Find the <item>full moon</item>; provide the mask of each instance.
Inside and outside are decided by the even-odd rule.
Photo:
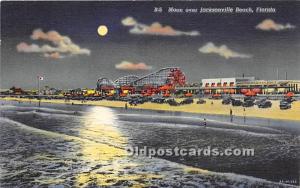
[[[108,30],[107,26],[103,25],[100,25],[97,30],[99,35],[101,36],[105,36],[108,32]]]

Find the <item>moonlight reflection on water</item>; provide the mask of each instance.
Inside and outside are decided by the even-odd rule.
[[[84,172],[77,175],[77,179],[78,185],[87,185],[90,181],[94,181],[96,185],[106,186],[114,184],[121,180],[126,180],[130,181],[138,178],[138,175],[133,175],[129,176],[125,174],[121,175],[120,173],[127,165],[136,166],[136,164],[122,164],[121,161],[127,158],[126,152],[123,148],[126,146],[127,140],[119,131],[117,127],[117,117],[112,110],[108,108],[98,107],[92,107],[82,119],[82,126],[78,132],[79,132],[80,137],[87,137],[85,138],[92,141],[81,143],[81,158],[88,162],[92,169],[87,172]]]

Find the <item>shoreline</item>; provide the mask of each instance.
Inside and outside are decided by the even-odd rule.
[[[128,105],[128,109],[145,110],[163,111],[172,112],[180,112],[196,114],[219,115],[228,116],[231,108],[233,112],[233,116],[240,117],[247,117],[268,119],[279,120],[299,121],[300,124],[300,101],[296,101],[292,103],[292,108],[287,110],[279,110],[279,101],[272,100],[272,107],[264,109],[258,108],[257,106],[251,107],[246,107],[244,112],[244,107],[238,106],[239,107],[234,107],[230,105],[225,105],[221,104],[222,100],[218,100],[206,99],[206,104],[197,104],[194,102],[193,104],[178,106],[171,106],[168,104],[158,104],[149,102],[135,106]],[[110,101],[106,100],[96,101],[86,101],[83,103],[77,100],[71,100],[67,102],[65,100],[57,99],[53,99],[49,100],[43,99],[39,102],[43,103],[61,104],[74,105],[79,105],[100,106],[116,108],[125,108],[125,101]],[[7,97],[5,98],[1,98],[0,100],[6,101],[29,102],[38,103],[39,101],[37,99],[17,98]]]

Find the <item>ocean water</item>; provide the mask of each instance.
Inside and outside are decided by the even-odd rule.
[[[116,187],[132,186],[159,187],[272,187],[292,187],[299,184],[299,163],[300,139],[298,129],[298,122],[270,121],[266,124],[262,120],[248,119],[249,125],[242,124],[239,119],[232,123],[222,121],[224,117],[205,116],[207,120],[207,128],[202,127],[204,115],[189,115],[182,113],[168,113],[151,111],[129,110],[90,106],[42,104],[41,108],[34,104],[11,102],[1,102],[0,111],[0,167],[1,171],[0,182],[1,187],[101,187],[105,186]],[[129,156],[125,149],[129,146],[156,148],[204,148],[208,146],[220,148],[255,148],[255,155],[247,157],[237,156],[156,156],[152,158],[145,156]]]

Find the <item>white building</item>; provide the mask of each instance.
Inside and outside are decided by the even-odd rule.
[[[247,82],[256,80],[255,79],[255,77],[238,77],[234,78],[218,78],[206,79],[202,79],[202,87],[234,87],[239,83]]]

